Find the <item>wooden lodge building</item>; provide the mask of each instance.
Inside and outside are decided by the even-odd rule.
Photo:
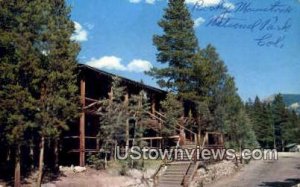
[[[99,100],[110,97],[111,87],[113,79],[116,75],[91,67],[87,65],[79,64],[79,78],[78,82],[80,89],[80,98],[82,106],[82,112],[78,123],[73,124],[64,136],[62,148],[63,147],[62,153],[65,160],[69,162],[68,164],[78,164],[84,167],[87,154],[90,153],[95,153],[99,152],[101,148],[101,144],[98,139],[97,136],[100,124],[97,112]],[[148,129],[152,137],[144,137],[144,141],[149,141],[149,145],[155,147],[159,146],[160,139],[158,129],[162,127],[157,116],[160,109],[160,103],[166,96],[167,92],[163,90],[135,81],[122,77],[118,76],[121,80],[121,85],[126,88],[126,94],[124,97],[126,101],[133,94],[138,95],[142,90],[146,93],[151,105],[149,113],[149,123],[153,126]],[[130,144],[130,134],[128,129],[127,140],[126,144]]]
[[[111,91],[111,87],[113,80],[116,75],[91,67],[87,65],[80,64],[78,68],[79,69],[78,82],[80,94],[80,98],[82,109],[78,122],[71,125],[69,130],[63,134],[62,148],[60,156],[64,165],[76,164],[82,166],[86,165],[86,158],[89,153],[99,153],[101,150],[101,143],[97,135],[99,131],[100,123],[100,115],[98,114],[99,102],[105,98],[109,99],[113,94]],[[174,134],[168,138],[168,142],[164,142],[161,132],[164,127],[165,117],[161,110],[160,102],[166,98],[167,92],[163,90],[135,81],[122,77],[118,76],[121,81],[121,86],[126,87],[126,93],[124,96],[124,102],[128,101],[131,95],[138,95],[143,90],[146,94],[151,107],[150,106],[150,111],[146,112],[148,117],[142,120],[144,132],[143,136],[141,139],[148,144],[148,147],[160,147],[164,144],[168,144],[170,146],[174,146],[178,143],[183,146],[186,141],[195,142],[191,144],[203,146],[206,144],[223,144],[223,138],[220,133],[212,132],[202,132],[199,134],[196,129],[193,130],[186,128],[185,124],[187,123],[188,118],[185,117],[193,107],[190,103],[183,103],[184,111],[182,118],[178,119],[178,123],[174,128]],[[126,140],[125,145],[130,146],[132,145],[135,124],[135,120],[128,119],[128,123],[126,123]],[[180,143],[183,138],[184,141]]]

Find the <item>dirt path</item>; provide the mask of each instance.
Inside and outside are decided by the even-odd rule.
[[[116,187],[129,186],[135,183],[135,181],[131,178],[123,176],[114,176],[110,175],[105,172],[100,172],[98,171],[92,172],[89,171],[87,172],[76,174],[71,174],[66,177],[62,177],[56,181],[54,181],[51,183],[43,184],[42,187]]]
[[[234,175],[234,176],[222,179],[213,184],[208,185],[208,187],[253,187],[257,186],[274,187],[291,187],[295,185],[300,184],[300,153],[279,153],[279,159],[275,161],[252,161],[250,165],[248,165],[241,169],[242,170]]]

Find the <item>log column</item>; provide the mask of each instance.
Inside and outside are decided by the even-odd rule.
[[[79,140],[80,143],[79,148],[79,163],[81,167],[85,166],[85,113],[83,107],[85,107],[85,98],[86,84],[84,79],[83,78],[80,82],[80,96],[82,108],[82,113],[81,111],[80,117]]]
[[[154,96],[151,101],[151,110],[152,114],[155,114],[156,110],[156,104]]]

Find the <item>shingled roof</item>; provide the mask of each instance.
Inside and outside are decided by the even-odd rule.
[[[116,76],[120,78],[124,83],[134,85],[132,86],[138,87],[142,89],[147,90],[154,92],[163,94],[167,94],[167,91],[147,85],[137,81],[129,79],[125,77],[124,77],[114,74],[98,69],[85,64],[79,64],[79,68],[81,71],[85,69],[85,70],[89,70],[97,73],[101,75],[103,75],[112,78]]]

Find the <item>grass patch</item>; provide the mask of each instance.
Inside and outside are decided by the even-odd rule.
[[[130,163],[127,162],[129,161],[123,160],[116,160],[112,161],[108,161],[108,166],[107,170],[110,174],[117,175],[126,175],[126,174],[129,169],[134,169],[132,168],[130,168]],[[144,160],[144,163],[142,168],[134,168],[135,169],[141,170],[144,171],[150,169],[157,169],[160,165],[162,162],[162,160]],[[139,162],[141,162],[140,160]]]

